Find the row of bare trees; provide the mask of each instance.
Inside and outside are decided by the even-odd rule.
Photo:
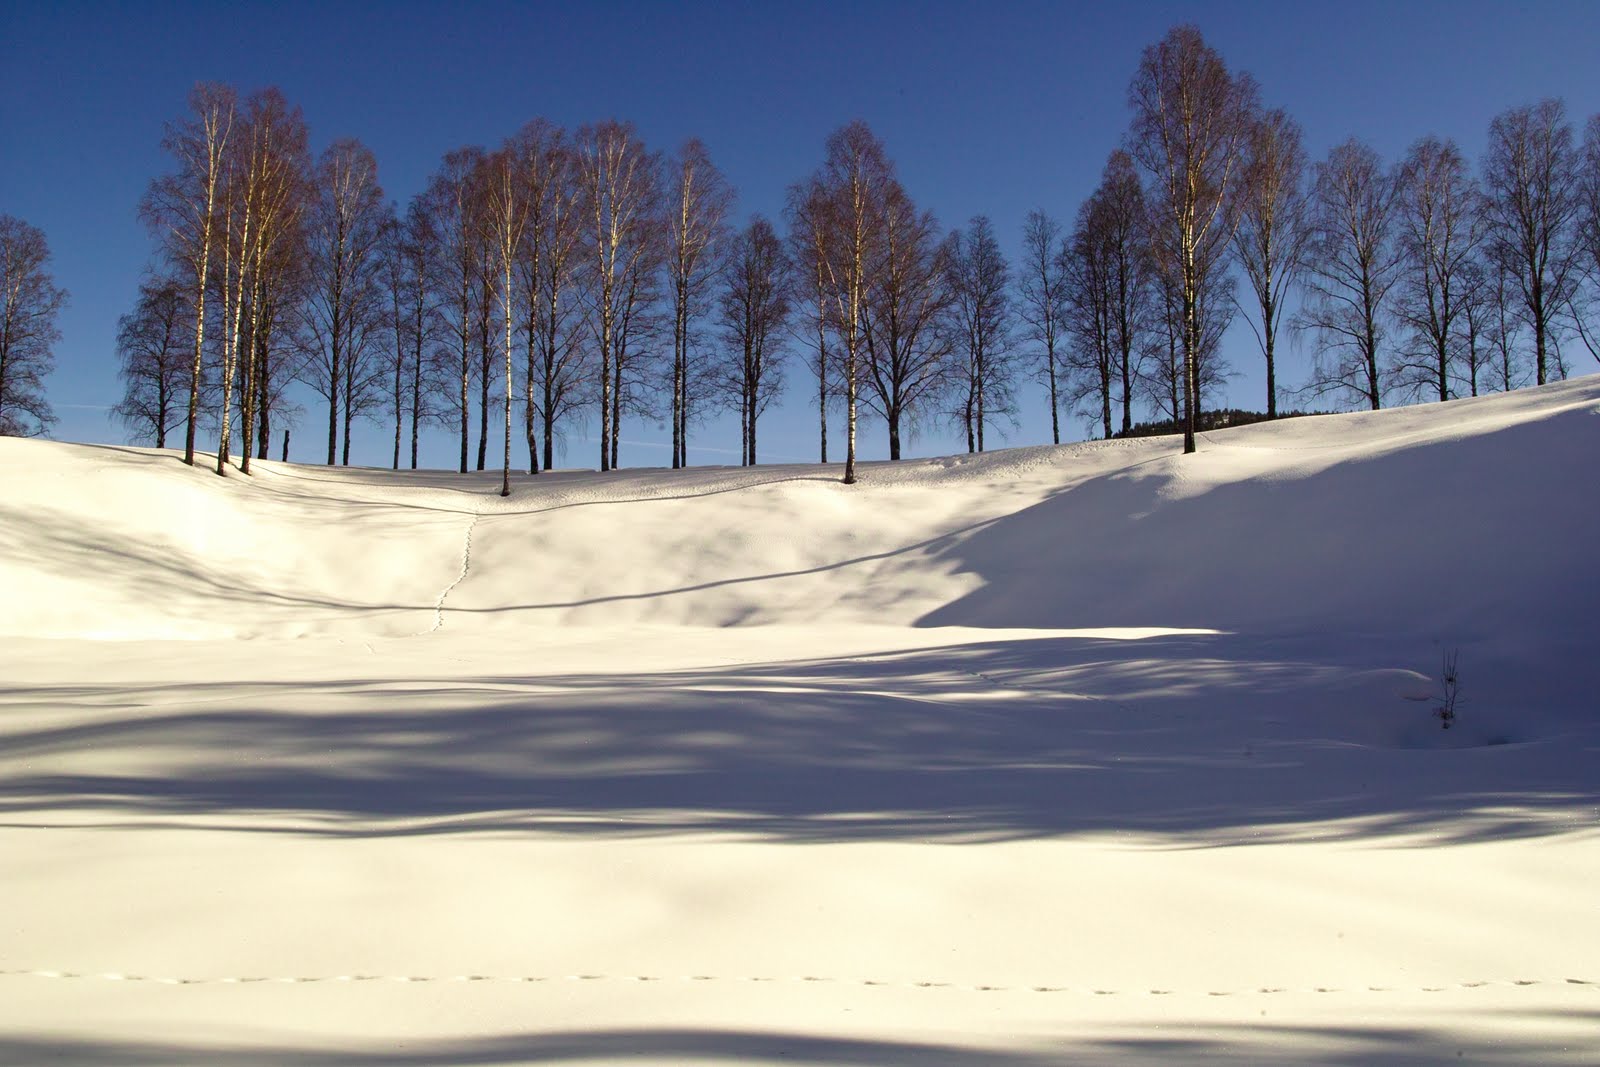
[[[356,419],[389,417],[393,428],[392,463],[400,467],[409,422],[411,465],[417,465],[421,429],[432,421],[456,432],[462,469],[487,466],[492,422],[500,423],[504,491],[509,491],[513,429],[520,413],[530,472],[550,467],[567,427],[598,415],[601,470],[617,466],[624,416],[671,421],[673,466],[685,465],[690,428],[710,411],[739,410],[742,462],[755,463],[758,419],[782,393],[786,355],[796,343],[811,350],[825,463],[827,415],[838,405],[847,410],[846,478],[853,478],[858,404],[886,422],[893,458],[920,419],[947,416],[964,427],[971,448],[984,448],[986,426],[1014,414],[1012,302],[1006,263],[987,219],[947,237],[902,187],[880,141],[860,122],[844,127],[828,141],[825,165],[790,191],[787,236],[758,215],[740,230],[729,225],[734,192],[697,140],[668,157],[648,149],[628,123],[604,122],[571,131],[533,120],[493,151],[470,147],[451,152],[403,213],[387,205],[372,153],[354,139],[334,142],[313,163],[302,116],[271,89],[241,100],[226,86],[200,85],[165,141],[177,167],[154,182],[141,208],[163,255],[120,330],[127,422],[160,444],[181,424],[190,463],[201,424],[219,433],[218,471],[226,469],[236,426],[243,443],[242,469],[266,454],[273,417],[290,415],[284,385],[298,380],[319,396],[328,409],[327,463],[348,462]]]
[[[965,229],[943,234],[933,214],[918,208],[900,181],[881,141],[859,120],[831,134],[821,168],[790,188],[787,206],[790,296],[798,314],[795,335],[808,352],[808,365],[817,379],[820,460],[827,462],[827,414],[836,402],[844,407],[846,431],[845,482],[854,481],[858,421],[863,411],[885,423],[890,460],[900,460],[905,440],[928,420],[947,420],[965,434],[969,451],[984,450],[986,429],[1003,420],[1015,421],[1019,362],[1018,307],[1007,262],[987,217],[974,217]]]
[[[950,418],[965,427],[971,448],[983,448],[985,424],[1014,413],[1012,316],[1007,267],[987,219],[975,219],[967,231],[946,235],[901,185],[881,141],[861,122],[846,125],[828,139],[823,166],[788,192],[786,236],[760,215],[737,231],[729,223],[734,193],[700,142],[691,140],[669,158],[649,151],[629,124],[607,121],[571,133],[536,120],[492,153],[452,156],[408,215],[416,244],[434,243],[433,259],[448,264],[446,281],[434,284],[459,370],[457,416],[465,458],[469,383],[478,386],[479,468],[483,467],[488,392],[498,370],[508,437],[519,383],[532,472],[550,464],[562,419],[598,413],[601,471],[618,465],[621,423],[626,415],[671,422],[673,466],[686,465],[690,427],[711,410],[739,411],[742,462],[756,462],[758,419],[781,394],[790,349],[806,349],[815,380],[823,463],[829,412],[843,406],[847,430],[845,479],[854,478],[855,432],[861,410],[885,422],[891,458],[900,459],[903,438],[924,418]],[[510,356],[519,339],[527,348],[521,366]]]
[[[1537,385],[1567,374],[1574,345],[1584,344],[1595,354],[1588,319],[1600,287],[1595,231],[1598,217],[1584,218],[1584,188],[1600,180],[1600,115],[1590,122],[1581,147],[1557,99],[1510,109],[1493,120],[1477,176],[1456,143],[1429,135],[1388,168],[1370,147],[1350,139],[1310,169],[1302,200],[1283,228],[1285,271],[1299,270],[1308,299],[1298,321],[1317,332],[1319,357],[1309,389],[1320,395],[1336,393],[1377,410],[1385,398],[1443,400],[1491,388],[1509,390],[1531,378]]]
[[[1042,212],[1030,217],[1024,235],[1023,316],[1031,346],[1045,367],[1053,412],[1059,401],[1097,420],[1109,437],[1118,406],[1122,431],[1131,427],[1131,404],[1141,396],[1157,414],[1183,425],[1190,452],[1201,404],[1229,374],[1218,355],[1223,332],[1239,311],[1253,332],[1266,364],[1266,416],[1275,418],[1280,393],[1380,407],[1384,400],[1446,399],[1566,375],[1571,347],[1580,344],[1600,358],[1591,318],[1600,296],[1600,116],[1591,119],[1579,144],[1559,100],[1513,108],[1494,119],[1477,176],[1454,141],[1425,136],[1391,167],[1354,138],[1334,147],[1324,161],[1309,162],[1298,125],[1282,111],[1265,108],[1253,78],[1232,72],[1193,26],[1179,26],[1145,52],[1128,92],[1134,120],[1068,235]],[[1279,353],[1285,327],[1310,337],[1315,348],[1311,375],[1297,390],[1280,386]]]
[[[687,464],[690,430],[711,412],[739,411],[742,463],[756,462],[757,422],[783,392],[789,353],[803,355],[818,416],[820,460],[827,463],[829,415],[843,412],[846,481],[853,481],[860,419],[881,420],[892,460],[921,425],[946,421],[978,452],[1017,415],[1023,384],[1033,378],[1047,391],[1056,443],[1064,410],[1094,421],[1105,435],[1131,430],[1137,410],[1182,425],[1191,451],[1200,411],[1228,379],[1222,335],[1242,314],[1266,362],[1266,416],[1276,417],[1280,395],[1361,403],[1457,396],[1565,375],[1574,344],[1600,355],[1591,313],[1600,302],[1600,115],[1577,140],[1559,101],[1511,109],[1494,120],[1477,176],[1453,141],[1424,137],[1393,167],[1353,139],[1312,164],[1295,121],[1262,105],[1255,81],[1232,71],[1193,26],[1179,26],[1145,51],[1128,90],[1133,121],[1069,229],[1040,210],[1028,216],[1015,269],[984,216],[948,234],[909,194],[880,139],[858,120],[828,138],[819,168],[789,188],[782,232],[761,216],[736,229],[733,190],[698,140],[668,155],[649,149],[630,124],[606,120],[572,131],[535,119],[496,147],[449,151],[423,190],[400,211],[385,198],[374,155],[357,140],[337,140],[313,160],[303,116],[272,89],[241,99],[227,86],[200,85],[164,142],[175,168],[153,182],[141,208],[162,253],[118,335],[128,393],[118,413],[160,445],[182,425],[190,463],[200,425],[217,431],[219,472],[240,437],[242,469],[266,454],[273,425],[296,417],[290,383],[303,383],[327,405],[327,463],[348,462],[357,420],[390,420],[393,466],[417,465],[422,428],[439,425],[457,437],[459,469],[485,468],[498,435],[505,491],[520,447],[530,473],[549,468],[571,433],[598,423],[600,470],[617,467],[625,417],[670,423],[673,467]],[[1291,330],[1314,341],[1313,371],[1302,386],[1282,385],[1280,350]]]
[[[250,455],[266,456],[273,415],[293,417],[284,386],[298,380],[322,399],[328,410],[327,463],[349,462],[355,420],[392,418],[394,467],[401,466],[407,422],[414,468],[423,426],[437,423],[458,433],[460,470],[469,470],[476,414],[476,468],[487,465],[491,420],[502,423],[505,487],[509,489],[513,426],[520,411],[530,471],[551,466],[566,426],[598,411],[602,470],[617,465],[623,415],[671,418],[675,467],[686,462],[689,426],[711,411],[730,405],[744,413],[746,462],[755,460],[755,423],[779,390],[788,304],[787,259],[771,224],[758,218],[736,233],[728,223],[733,193],[699,141],[690,141],[670,159],[647,149],[629,124],[605,121],[569,133],[541,119],[529,123],[492,152],[472,146],[447,153],[422,192],[400,213],[385,199],[373,153],[355,139],[335,141],[313,162],[302,116],[273,88],[240,101],[230,87],[207,83],[192,93],[189,116],[169,127],[165,143],[176,167],[153,183],[140,209],[159,243],[159,261],[118,333],[127,396],[119,410],[130,427],[165,446],[167,433],[184,426],[186,460],[192,463],[199,426],[217,429],[219,472],[225,470],[237,426],[247,472]]]

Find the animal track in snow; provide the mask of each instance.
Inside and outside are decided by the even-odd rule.
[[[434,633],[442,629],[444,620],[444,605],[449,595],[467,576],[470,568],[473,532],[484,513],[483,507],[480,503],[474,512],[465,532],[460,572],[441,592],[434,607],[435,616],[433,624],[424,634]]]

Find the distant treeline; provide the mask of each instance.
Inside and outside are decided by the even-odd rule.
[[[1232,71],[1193,26],[1178,26],[1144,52],[1130,84],[1131,124],[1069,228],[1041,209],[1026,218],[1019,259],[1009,260],[986,216],[949,231],[916,203],[878,136],[857,120],[828,137],[817,169],[789,186],[782,218],[734,221],[735,191],[697,139],[666,154],[644,145],[631,123],[608,119],[569,130],[536,118],[495,146],[450,150],[423,190],[402,207],[385,198],[373,153],[355,139],[338,140],[314,157],[304,116],[274,88],[242,97],[229,85],[201,84],[163,141],[173,167],[153,181],[140,207],[157,255],[117,338],[125,395],[116,412],[134,433],[159,445],[181,428],[190,462],[201,427],[218,435],[218,472],[266,455],[273,427],[300,418],[297,389],[326,405],[326,462],[348,462],[355,426],[379,421],[392,433],[392,464],[416,466],[422,426],[441,426],[458,439],[460,470],[483,469],[498,450],[507,490],[512,463],[538,473],[576,431],[598,423],[600,469],[618,466],[623,419],[670,423],[674,468],[688,463],[690,434],[713,412],[740,413],[743,463],[756,462],[758,421],[785,392],[817,413],[818,459],[828,461],[830,422],[843,419],[845,480],[853,480],[858,421],[882,425],[893,460],[915,427],[944,422],[980,452],[1030,404],[1049,409],[1056,443],[1063,414],[1088,420],[1105,438],[1144,426],[1182,427],[1188,451],[1232,372],[1220,349],[1225,331],[1242,320],[1257,342],[1265,372],[1265,418],[1279,417],[1278,401],[1363,407],[1506,390],[1565,376],[1578,352],[1596,353],[1600,282],[1600,115],[1576,132],[1560,100],[1514,107],[1493,119],[1476,169],[1452,141],[1426,136],[1390,165],[1354,138],[1309,161],[1295,120],[1266,104],[1253,77]],[[13,287],[12,273],[40,272],[40,255],[5,263],[7,308],[30,299],[44,309],[32,341],[0,349],[0,428],[48,423],[38,379],[48,368],[56,289]],[[1286,330],[1312,343],[1311,374],[1282,384],[1277,353]]]

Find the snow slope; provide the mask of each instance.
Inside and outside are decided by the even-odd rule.
[[[15,635],[119,638],[405,635],[432,629],[444,587],[453,629],[583,625],[865,624],[1007,628],[1141,626],[1416,633],[1460,642],[1524,630],[1568,634],[1589,610],[1573,557],[1590,558],[1597,538],[1592,482],[1596,387],[1592,378],[1537,391],[1387,412],[1297,421],[1208,434],[1198,457],[1181,458],[1166,439],[1007,450],[974,457],[863,465],[861,485],[846,488],[819,466],[560,473],[519,480],[511,498],[497,496],[498,474],[459,476],[258,464],[255,479],[209,477],[154,451],[5,440],[8,489],[0,510],[0,575],[18,607],[0,626]],[[467,532],[474,565],[457,585]]]
[[[1599,1057],[1600,671],[1592,652],[1599,521],[1600,377],[1505,396],[1216,432],[1188,458],[1167,438],[864,466],[856,487],[817,466],[541,474],[498,497],[499,477],[262,465],[250,479],[186,468],[172,453],[0,439],[0,850],[0,1062],[634,1063],[1485,1062],[1593,1062]],[[1441,657],[1455,649],[1464,681],[1456,728],[1435,721]]]

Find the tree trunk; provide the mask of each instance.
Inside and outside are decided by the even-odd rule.
[[[545,372],[543,384],[544,401],[543,412],[543,448],[544,470],[549,471],[553,464],[553,437],[554,415],[553,409],[554,389],[552,380],[553,370],[551,355],[548,349],[545,356]]]
[[[685,392],[684,317],[684,304],[680,281],[675,297],[673,378],[672,383],[672,469],[678,469],[682,466],[684,421],[683,414],[683,404]]]
[[[753,382],[753,372],[750,348],[750,342],[747,338],[744,342],[744,355],[740,385],[741,399],[740,413],[741,417],[741,466],[752,466],[751,451],[751,429],[754,411],[755,397],[755,388]]]
[[[1475,398],[1478,394],[1478,371],[1479,365],[1477,328],[1469,324],[1468,352],[1469,360],[1469,379],[1470,395]]]
[[[418,458],[421,405],[421,331],[419,327],[417,334],[417,340],[412,371],[412,390],[410,468],[415,471],[418,466]]]
[[[1273,302],[1269,296],[1263,303],[1264,319],[1264,346],[1266,365],[1266,381],[1267,399],[1266,414],[1269,421],[1277,418],[1275,372],[1275,338],[1272,323],[1272,308]]]
[[[329,399],[330,405],[327,450],[327,465],[331,466],[335,464],[339,420],[338,413],[342,366],[341,359],[342,325],[339,305],[341,298],[336,293],[332,317],[331,340],[331,356],[329,386]]]
[[[258,356],[257,332],[260,324],[258,309],[260,304],[259,279],[261,266],[258,262],[253,276],[248,340],[247,345],[248,357],[245,363],[241,382],[242,392],[241,423],[242,436],[241,459],[241,473],[250,474],[251,459],[255,444],[255,409],[258,401],[256,364]]]
[[[1056,373],[1056,362],[1053,343],[1047,347],[1047,357],[1053,444],[1060,445],[1059,410]]]
[[[610,467],[614,470],[619,468],[620,408],[620,402],[622,367],[621,352],[613,362],[614,379],[611,394],[612,410],[611,415]]]
[[[1532,275],[1530,308],[1535,334],[1536,370],[1536,384],[1541,386],[1547,383],[1546,325],[1544,311],[1542,272],[1536,271]]]
[[[530,327],[527,354],[527,370],[525,386],[525,434],[529,455],[529,474],[534,475],[539,473],[538,439],[535,415],[535,392],[536,360],[534,336]]]
[[[212,223],[215,208],[216,158],[218,151],[213,150],[208,179],[208,189],[205,213],[202,217],[201,253],[197,278],[195,342],[190,383],[185,452],[185,463],[192,466],[195,458],[199,394],[202,370],[203,344],[206,311],[205,307],[208,278]]]
[[[1113,352],[1108,321],[1101,319],[1101,332],[1097,340],[1099,350],[1097,363],[1100,376],[1099,389],[1101,401],[1103,438],[1110,439],[1112,432],[1112,417],[1111,390]]]
[[[857,390],[855,356],[853,352],[849,356],[846,387],[847,399],[847,445],[846,468],[843,478],[843,484],[854,484],[856,480],[855,462],[857,429]]]
[[[1198,348],[1199,340],[1197,298],[1198,281],[1195,275],[1194,253],[1187,235],[1185,235],[1183,254],[1183,282],[1182,305],[1183,316],[1184,454],[1194,454],[1197,448],[1196,442],[1198,398]]]
[[[611,374],[609,344],[609,338],[604,338],[602,342],[602,362],[601,373],[602,383],[601,406],[600,459],[600,471],[605,472],[610,470],[610,423],[611,401]],[[608,332],[608,327],[603,323],[603,331]]]
[[[466,339],[463,337],[461,343],[461,378],[459,424],[460,438],[460,473],[466,474],[469,469],[469,449],[470,433],[469,428],[470,406],[470,357]]]
[[[404,412],[402,403],[404,382],[403,377],[403,366],[401,360],[397,358],[395,369],[395,396],[396,404],[392,464],[392,469],[399,470],[400,466],[403,432]]]
[[[1131,413],[1131,356],[1128,343],[1128,334],[1124,330],[1120,364],[1121,404],[1121,428],[1124,433],[1130,431],[1132,426]]]
[[[245,252],[249,245],[252,220],[251,206],[247,185],[236,288],[232,274],[232,243],[227,231],[228,223],[224,222],[223,321],[223,391],[216,473],[220,476],[226,475],[230,458],[233,396],[235,388],[246,268]],[[230,191],[224,218],[232,218],[232,195]]]
[[[823,330],[819,328],[819,440],[820,450],[819,463],[827,465],[827,432],[826,409],[827,394],[825,342],[823,336]]]
[[[257,369],[259,380],[257,387],[259,397],[258,414],[258,459],[267,459],[270,446],[270,421],[269,372],[268,367],[269,347],[263,335]]]
[[[353,422],[353,374],[354,368],[350,366],[348,359],[345,377],[346,390],[343,417],[343,436],[341,460],[341,465],[350,466],[351,431]]]
[[[513,365],[513,326],[511,260],[509,251],[502,251],[505,266],[503,311],[505,323],[505,404],[504,413],[502,498],[511,494],[509,476],[511,462],[512,410],[514,384]]]
[[[985,450],[985,441],[984,436],[986,416],[984,387],[986,370],[981,352],[977,360],[978,372],[976,387],[976,407],[975,422],[977,451],[981,453]]]
[[[489,390],[489,375],[487,371],[489,362],[486,344],[480,352],[480,379],[479,383],[480,399],[480,419],[476,469],[480,472],[485,470],[486,466]]]
[[[166,433],[171,401],[165,373],[165,362],[157,375],[157,402],[156,447],[160,449],[165,449]],[[3,381],[3,371],[0,371],[0,381]]]

